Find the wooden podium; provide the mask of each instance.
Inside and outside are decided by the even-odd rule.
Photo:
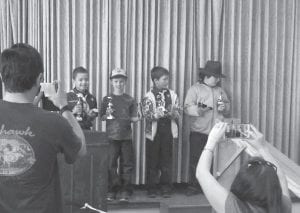
[[[105,133],[93,131],[85,131],[85,134],[87,146],[87,155],[79,159],[72,165],[66,164],[62,156],[58,158],[59,164],[64,205],[64,213],[90,212],[88,211],[79,209],[87,203],[94,207],[104,211],[107,211],[106,200],[107,189],[108,169],[108,141]]]

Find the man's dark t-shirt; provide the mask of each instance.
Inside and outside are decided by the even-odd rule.
[[[30,213],[34,212],[43,213],[58,213],[62,212],[62,203],[59,174],[58,175],[57,153],[64,153],[65,159],[67,163],[71,163],[75,161],[77,153],[82,145],[65,118],[56,113],[45,111],[30,104],[16,103],[12,103],[0,100],[0,199],[0,213]]]

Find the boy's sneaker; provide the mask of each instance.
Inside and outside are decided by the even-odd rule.
[[[186,190],[185,195],[187,196],[191,196],[203,193],[201,189],[201,188],[193,186],[188,186],[188,188]]]
[[[108,191],[106,200],[109,202],[114,201],[116,198],[116,192],[109,192]]]
[[[161,193],[162,197],[166,198],[170,198],[172,194],[172,188],[170,186],[166,185],[164,186],[162,186],[161,189]]]
[[[121,191],[120,194],[120,196],[119,201],[122,202],[129,202],[130,192],[126,190],[125,191]]]
[[[152,188],[151,188],[147,190],[147,196],[150,198],[155,198],[157,195],[157,190]]]

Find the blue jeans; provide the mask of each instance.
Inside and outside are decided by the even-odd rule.
[[[133,152],[132,141],[130,140],[110,140],[109,143],[109,168],[108,183],[109,191],[118,191],[119,189],[128,190],[129,190],[129,185],[131,184],[131,180],[134,163],[133,158]],[[119,170],[118,167],[118,159],[120,159]]]

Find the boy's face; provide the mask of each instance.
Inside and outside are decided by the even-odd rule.
[[[76,89],[82,92],[88,89],[89,83],[89,77],[87,73],[77,73],[76,78],[75,76],[74,82]]]
[[[115,78],[111,79],[112,86],[114,91],[123,92],[125,87],[126,81],[126,79],[121,77],[119,78]]]
[[[211,87],[213,87],[217,85],[217,84],[220,80],[220,78],[212,76],[208,77],[209,76],[205,76],[204,79],[204,83]]]
[[[168,88],[169,84],[169,77],[168,75],[164,75],[162,76],[158,79],[154,79],[154,83],[157,88],[159,89],[163,89]]]

